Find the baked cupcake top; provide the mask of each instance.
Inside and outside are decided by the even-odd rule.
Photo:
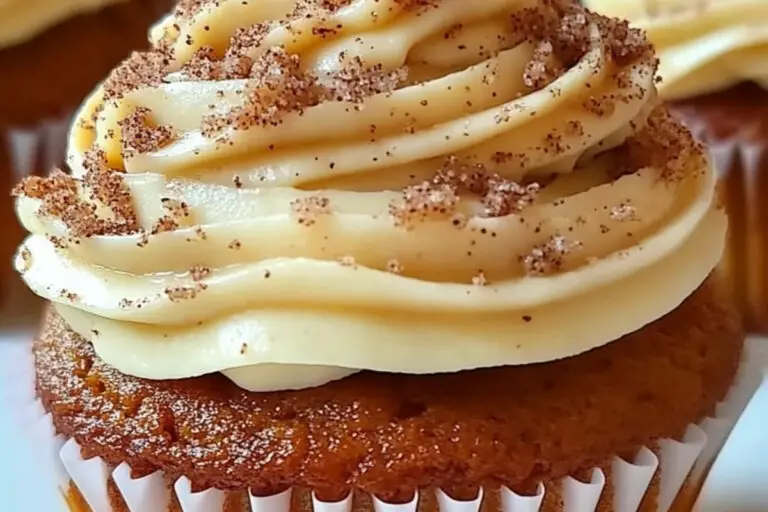
[[[96,10],[110,4],[121,2],[126,0],[0,0],[0,49],[22,43],[60,22],[80,14]]]
[[[18,214],[31,235],[19,252],[17,266],[32,290],[57,304],[58,311],[75,330],[90,339],[100,357],[124,373],[155,379],[182,378],[220,371],[248,390],[271,390],[317,385],[359,370],[429,373],[561,359],[609,342],[670,312],[704,280],[721,256],[726,220],[713,203],[714,175],[703,152],[683,128],[655,106],[655,57],[643,34],[621,22],[591,14],[569,1],[320,0],[296,2],[186,1],[154,31],[154,50],[127,59],[83,105],[71,134],[68,159],[74,174],[29,179],[19,186]]]
[[[646,31],[649,38],[656,46],[661,61],[659,72],[664,79],[658,89],[665,99],[677,100],[690,98],[725,89],[745,81],[753,81],[768,88],[768,2],[758,0],[583,0],[587,7],[604,14],[629,19],[636,26]]]

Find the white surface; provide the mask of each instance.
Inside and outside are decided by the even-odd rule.
[[[55,486],[47,482],[40,482],[36,477],[39,469],[33,460],[29,457],[30,449],[21,430],[23,426],[13,420],[6,410],[0,410],[0,458],[4,462],[0,464],[0,494],[2,501],[0,507],[3,511],[14,512],[30,511],[49,512],[68,511],[61,494],[57,493]],[[14,377],[14,368],[9,368],[4,363],[13,359],[18,359],[17,354],[28,349],[29,334],[6,335],[0,338],[0,395],[6,387],[7,380]]]
[[[768,380],[765,380],[731,435],[711,471],[697,506],[697,512],[768,512]],[[14,511],[68,512],[60,494],[56,492],[55,486],[39,481],[36,477],[38,470],[34,462],[28,455],[30,451],[22,431],[23,426],[14,421],[6,411],[0,411],[0,456],[5,463],[5,467],[0,467],[0,493],[3,510]],[[25,335],[17,334],[0,337],[0,396],[8,381],[17,372],[3,363],[17,358],[19,352],[26,350]],[[768,365],[768,341],[766,341],[763,359]]]

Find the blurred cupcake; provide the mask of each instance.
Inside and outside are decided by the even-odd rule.
[[[7,198],[13,184],[26,175],[47,173],[53,166],[63,164],[67,131],[72,113],[82,100],[110,70],[134,49],[146,47],[146,32],[149,26],[171,8],[171,0],[6,0],[0,4],[0,66],[3,78],[0,84],[0,192],[4,197],[0,203],[0,284],[8,277],[13,250],[20,240],[21,232],[14,218],[12,204]]]
[[[66,468],[63,485],[78,490],[93,510],[165,510],[169,503],[185,512],[253,509],[273,512],[349,510],[441,511],[474,510],[669,510],[675,500],[690,500],[734,417],[744,332],[713,271],[725,247],[726,216],[715,200],[715,175],[699,143],[657,103],[652,45],[626,23],[590,14],[570,1],[352,0],[335,2],[198,2],[193,10],[181,8],[158,28],[153,51],[135,55],[115,70],[78,113],[68,145],[71,175],[26,178],[17,188],[19,217],[32,235],[20,248],[16,266],[31,289],[54,304],[34,345],[37,394],[49,429],[35,445],[52,447]]]
[[[768,191],[768,126],[765,121],[768,111],[768,4],[763,0],[712,0],[705,2],[694,0],[639,1],[584,0],[588,7],[604,14],[626,17],[645,31],[657,48],[660,59],[660,75],[664,78],[659,87],[660,95],[670,103],[674,113],[684,120],[698,137],[709,145],[723,181],[723,188],[731,220],[731,227],[726,269],[731,278],[736,296],[750,330],[768,334],[768,208],[761,199]]]

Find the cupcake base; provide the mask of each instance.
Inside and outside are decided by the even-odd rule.
[[[445,499],[476,500],[480,488],[485,489],[483,503],[493,503],[494,488],[508,499],[540,500],[544,510],[561,510],[554,504],[587,493],[598,503],[613,498],[604,489],[619,486],[623,493],[639,493],[634,485],[628,492],[617,473],[645,481],[636,500],[657,499],[668,507],[705,444],[706,434],[691,424],[711,415],[734,381],[744,340],[737,314],[724,304],[714,277],[671,314],[609,346],[554,363],[427,376],[362,373],[319,388],[295,392],[256,394],[242,391],[220,375],[177,381],[148,381],[125,376],[98,360],[88,342],[70,330],[56,314],[50,314],[40,340],[35,343],[37,391],[58,432],[70,440],[61,451],[65,466],[77,468],[98,459],[105,477],[116,467],[130,481],[155,478],[153,486],[174,482],[176,495],[194,500],[218,500],[219,507],[227,495],[210,489],[275,497],[294,487],[294,500],[307,488],[321,504],[342,501],[352,490],[364,500],[373,495],[387,503],[411,503],[416,489],[421,489],[423,508],[433,494],[429,489],[442,489]],[[669,458],[685,459],[676,482],[662,484],[655,467],[661,459],[661,472],[670,471]],[[196,510],[193,501],[180,502],[184,511]],[[637,464],[621,461],[617,455]]]

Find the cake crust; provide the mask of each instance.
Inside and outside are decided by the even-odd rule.
[[[37,393],[53,416],[57,432],[78,440],[86,457],[99,456],[114,465],[127,461],[138,477],[161,469],[171,477],[187,476],[195,489],[251,490],[256,494],[272,494],[293,485],[312,489],[327,500],[340,499],[353,489],[397,501],[410,499],[415,488],[440,487],[456,497],[472,497],[479,486],[492,488],[502,485],[524,492],[540,481],[546,482],[604,465],[615,453],[631,457],[640,446],[653,446],[656,439],[681,436],[688,424],[709,415],[731,385],[738,366],[744,336],[736,312],[725,299],[715,276],[711,276],[691,297],[669,315],[609,345],[574,358],[536,365],[480,370],[444,375],[418,376],[365,372],[315,389],[259,394],[245,392],[220,375],[173,381],[148,381],[123,375],[99,360],[88,342],[70,330],[55,313],[49,313],[35,347]]]

